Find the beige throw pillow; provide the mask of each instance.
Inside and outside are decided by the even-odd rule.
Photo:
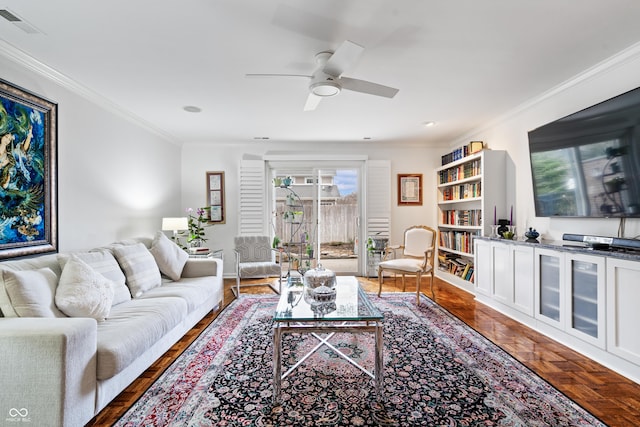
[[[18,317],[66,317],[56,306],[54,302],[55,289],[58,283],[58,278],[51,268],[43,268],[36,270],[3,270],[3,276],[7,294]]]
[[[116,305],[131,300],[131,295],[128,288],[125,283],[126,279],[124,274],[112,253],[105,249],[88,252],[76,252],[72,254],[58,254],[58,261],[62,270],[72,255],[76,255],[80,259],[90,266],[93,270],[101,274],[111,282],[114,293],[112,305]]]
[[[156,234],[149,250],[153,256],[161,272],[176,282],[180,279],[182,271],[189,257],[189,255],[176,244],[167,237],[162,231],[158,231]]]
[[[61,274],[55,297],[56,304],[61,311],[71,317],[89,317],[101,321],[106,319],[111,309],[114,293],[111,281],[96,271],[76,255],[72,255],[65,264]]]
[[[127,286],[129,287],[132,297],[136,298],[141,296],[145,292],[161,285],[161,277],[160,272],[154,258],[145,245],[141,243],[136,244],[116,247],[113,250],[114,254],[125,275]]]

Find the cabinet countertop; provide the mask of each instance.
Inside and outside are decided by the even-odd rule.
[[[521,240],[510,240],[501,238],[482,236],[476,236],[475,239],[498,242],[506,244],[531,246],[529,247],[542,248],[571,253],[576,253],[622,259],[633,261],[640,261],[640,251],[624,250],[612,250],[610,251],[593,249],[585,245],[578,242],[555,241],[543,240],[539,243],[532,243]]]

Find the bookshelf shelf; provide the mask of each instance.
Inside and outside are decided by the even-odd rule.
[[[488,236],[491,232],[491,226],[494,222],[493,213],[499,211],[502,219],[506,213],[504,172],[505,168],[505,152],[497,150],[485,150],[459,158],[436,169],[438,216],[438,264],[435,272],[438,277],[473,293],[474,269],[473,239],[477,236]]]

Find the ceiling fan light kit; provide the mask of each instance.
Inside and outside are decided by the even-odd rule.
[[[314,110],[323,98],[330,97],[337,95],[344,89],[372,95],[392,98],[397,94],[398,89],[362,80],[345,77],[341,77],[344,71],[354,64],[363,52],[363,47],[346,39],[335,52],[325,51],[318,53],[315,57],[318,67],[312,76],[307,76],[284,74],[247,74],[247,77],[304,77],[310,79],[309,94],[304,107],[304,111]]]

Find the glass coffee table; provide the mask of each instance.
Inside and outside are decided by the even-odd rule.
[[[312,306],[303,298],[303,283],[291,284],[283,289],[274,317],[273,336],[274,358],[274,403],[279,403],[281,398],[281,382],[317,350],[325,346],[369,376],[374,380],[376,399],[383,400],[383,315],[371,302],[354,276],[337,276],[336,300]],[[375,338],[374,370],[371,372],[343,353],[329,342],[335,333],[373,333]],[[310,334],[320,342],[285,372],[282,374],[282,336],[287,333]]]

